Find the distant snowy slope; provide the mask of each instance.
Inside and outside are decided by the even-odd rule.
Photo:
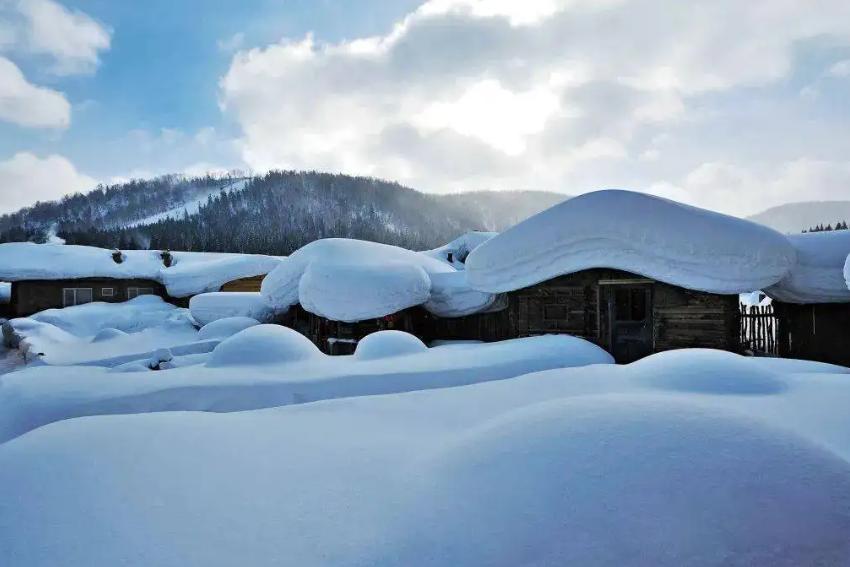
[[[850,221],[850,201],[813,201],[805,202],[790,203],[771,208],[748,218],[751,220],[785,233],[801,233],[802,231],[821,224],[825,225],[830,224],[834,225],[838,222],[845,221]]]
[[[167,219],[178,220],[186,215],[191,216],[196,215],[202,205],[208,202],[209,198],[218,195],[221,191],[234,192],[243,190],[250,180],[249,178],[226,179],[219,186],[200,186],[195,194],[190,193],[184,201],[168,209],[125,224],[124,226],[133,227],[148,225]]]
[[[122,249],[139,248],[240,252],[285,255],[314,240],[333,236],[374,241],[419,250],[435,248],[469,231],[501,231],[567,197],[561,194],[533,191],[485,191],[448,195],[425,194],[395,183],[373,178],[315,172],[275,171],[250,177],[240,175],[191,178],[175,175],[100,187],[88,193],[67,196],[60,201],[40,203],[0,217],[0,241],[45,241],[49,234],[63,238],[67,243]]]

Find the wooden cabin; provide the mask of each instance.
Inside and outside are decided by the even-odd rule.
[[[788,303],[774,300],[772,305],[777,325],[777,339],[779,355],[783,357],[803,359],[850,366],[850,303],[820,303],[802,304]]]
[[[421,321],[413,320],[417,333],[424,340],[447,339],[492,341],[546,334],[569,334],[594,342],[611,353],[619,363],[630,362],[656,352],[688,347],[711,348],[740,352],[738,297],[694,291],[612,269],[593,269],[554,278],[536,285],[505,294],[501,310],[452,319],[440,318],[424,313]]]
[[[12,317],[27,316],[51,308],[61,308],[98,301],[114,303],[126,301],[142,295],[156,295],[162,297],[167,297],[165,289],[159,282],[147,279],[84,278],[84,279],[27,280],[12,282],[10,309]]]

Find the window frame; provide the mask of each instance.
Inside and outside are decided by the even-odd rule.
[[[62,302],[63,308],[92,303],[94,300],[93,288],[89,287],[62,287]],[[79,297],[80,292],[88,292],[90,300],[81,302],[79,301]],[[68,302],[68,293],[70,292],[73,298],[71,302]]]

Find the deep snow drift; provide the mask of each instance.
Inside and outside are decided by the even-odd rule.
[[[850,294],[844,272],[845,263],[850,252],[850,231],[846,230],[831,231],[791,235],[787,237],[797,252],[797,262],[786,277],[775,285],[764,290],[771,296],[780,301],[795,303],[813,303],[850,302]]]
[[[400,384],[411,377],[398,371],[418,364],[440,387],[465,383],[446,380],[440,365],[450,358],[489,360],[488,351],[453,345],[379,361],[398,374],[381,377],[376,367],[329,382],[345,398],[264,410],[219,414],[173,411],[60,420],[73,405],[112,414],[132,412],[155,398],[163,411],[190,408],[193,401],[233,403],[233,390],[211,388],[225,379],[221,369],[200,367],[123,375],[109,382],[55,374],[55,368],[32,369],[2,377],[0,410],[54,422],[0,444],[0,486],[15,488],[0,492],[0,563],[7,565],[332,565],[409,566],[714,565],[843,565],[850,555],[850,423],[846,418],[850,390],[847,369],[815,363],[753,359],[710,350],[662,353],[626,367],[606,364],[551,370],[493,382],[363,398],[366,383]],[[116,389],[137,382],[160,383],[157,395],[115,398]],[[230,368],[226,381],[265,394],[246,366]],[[298,362],[271,365],[266,376],[298,375]],[[527,359],[555,349],[525,352]],[[377,364],[340,356],[350,364]],[[53,405],[30,405],[48,396]]]
[[[269,322],[273,320],[276,313],[260,294],[256,292],[212,292],[193,296],[190,300],[189,309],[192,316],[200,325],[205,325],[220,319],[235,317],[248,317],[263,322]]]
[[[187,310],[175,307],[156,296],[141,296],[122,303],[109,303],[97,302],[60,309],[50,309],[26,318],[19,318],[8,321],[3,328],[4,340],[16,347],[30,360],[38,359],[46,364],[61,365],[78,364],[136,354],[143,354],[157,349],[190,343],[197,340],[197,332],[189,318]]]
[[[690,289],[716,293],[735,294],[761,289],[784,278],[795,261],[795,251],[783,235],[755,223],[640,193],[618,190],[605,190],[586,194],[569,199],[522,222],[482,244],[471,253],[465,265],[469,280],[473,288],[491,292],[504,292],[526,287],[557,276],[592,268],[610,268],[619,269]]]

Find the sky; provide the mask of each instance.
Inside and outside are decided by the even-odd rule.
[[[685,2],[662,0],[150,0],[0,0],[0,212],[105,184],[166,173],[198,174],[228,170],[308,169],[377,176],[435,193],[482,189],[538,189],[574,194],[610,187],[634,189],[733,214],[748,215],[785,202],[850,198],[850,2],[843,0],[712,0]]]

